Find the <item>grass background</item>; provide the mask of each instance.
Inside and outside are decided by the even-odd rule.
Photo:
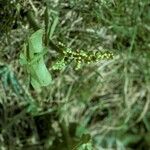
[[[105,149],[109,150],[113,149],[122,150],[130,149],[137,150],[146,150],[150,149],[150,110],[149,106],[150,100],[150,40],[149,36],[150,26],[150,2],[147,0],[128,0],[124,1],[118,0],[99,0],[95,1],[91,0],[84,0],[56,1],[52,0],[46,1],[27,0],[25,1],[16,1],[11,3],[8,1],[0,3],[3,8],[1,8],[0,49],[1,50],[0,57],[0,74],[1,78],[0,91],[0,144],[2,150],[8,149],[13,150],[31,149],[40,150],[71,150],[75,149],[84,150],[101,150]],[[31,10],[34,16],[41,26],[44,26],[44,12],[46,3],[50,9],[56,11],[59,15],[59,23],[56,29],[53,40],[56,45],[61,42],[69,46],[74,50],[79,49],[83,49],[87,51],[107,49],[114,52],[114,59],[106,61],[102,61],[89,65],[85,65],[79,70],[75,71],[72,65],[68,65],[65,70],[57,71],[51,71],[53,79],[52,85],[43,88],[40,93],[33,90],[26,81],[27,76],[20,65],[18,60],[22,45],[26,41],[26,37],[34,31],[29,25],[27,18],[27,12]],[[52,60],[52,55],[57,53],[55,49],[49,47],[49,52],[46,57],[47,61],[47,66],[50,71]]]

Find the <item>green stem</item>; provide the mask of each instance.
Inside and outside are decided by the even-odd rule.
[[[68,128],[64,119],[63,119],[61,123],[60,122],[60,126],[63,136],[64,140],[67,146],[67,150],[71,150],[71,139],[69,133]]]

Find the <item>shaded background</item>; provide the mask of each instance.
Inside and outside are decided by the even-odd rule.
[[[150,149],[150,115],[149,111],[150,95],[150,39],[149,35],[150,27],[150,2],[147,0],[104,0],[49,0],[45,1],[27,0],[6,1],[0,1],[0,75],[1,79],[0,90],[0,143],[1,149],[20,150],[24,149],[47,150],[76,150],[101,150],[105,149],[132,150],[146,150]],[[114,59],[83,66],[81,70],[75,70],[72,64],[68,65],[65,70],[57,71],[50,70],[52,64],[59,54],[54,46],[49,47],[49,52],[45,57],[46,63],[53,77],[53,83],[47,87],[43,87],[42,91],[39,93],[31,88],[27,79],[28,76],[20,65],[18,59],[24,43],[29,35],[34,32],[34,27],[44,27],[44,14],[46,6],[50,10],[52,10],[58,14],[59,20],[53,39],[54,45],[58,45],[59,41],[75,50],[81,50],[90,51],[107,49],[115,54]],[[50,15],[50,20],[53,21],[54,16]],[[33,17],[36,23],[30,23]]]

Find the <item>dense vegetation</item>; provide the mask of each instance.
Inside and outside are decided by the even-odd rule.
[[[147,0],[47,0],[0,0],[0,104],[0,149],[5,150],[106,150],[110,150],[114,149],[121,150],[146,150],[150,149],[150,35],[150,2]]]

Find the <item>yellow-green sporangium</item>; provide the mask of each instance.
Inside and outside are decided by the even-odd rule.
[[[63,66],[68,66],[66,65],[73,61],[74,63],[75,61],[75,70],[76,70],[80,69],[83,64],[88,64],[100,61],[101,60],[106,60],[113,59],[114,55],[113,53],[107,50],[107,51],[102,52],[98,50],[96,51],[88,51],[88,52],[84,50],[79,50],[73,51],[73,50],[69,48],[64,46],[64,44],[59,42],[59,47],[60,45],[63,49],[63,56],[60,61],[59,59],[54,66],[51,67],[55,70],[57,69],[59,70],[61,69],[65,67]],[[61,67],[62,65],[62,68]]]

